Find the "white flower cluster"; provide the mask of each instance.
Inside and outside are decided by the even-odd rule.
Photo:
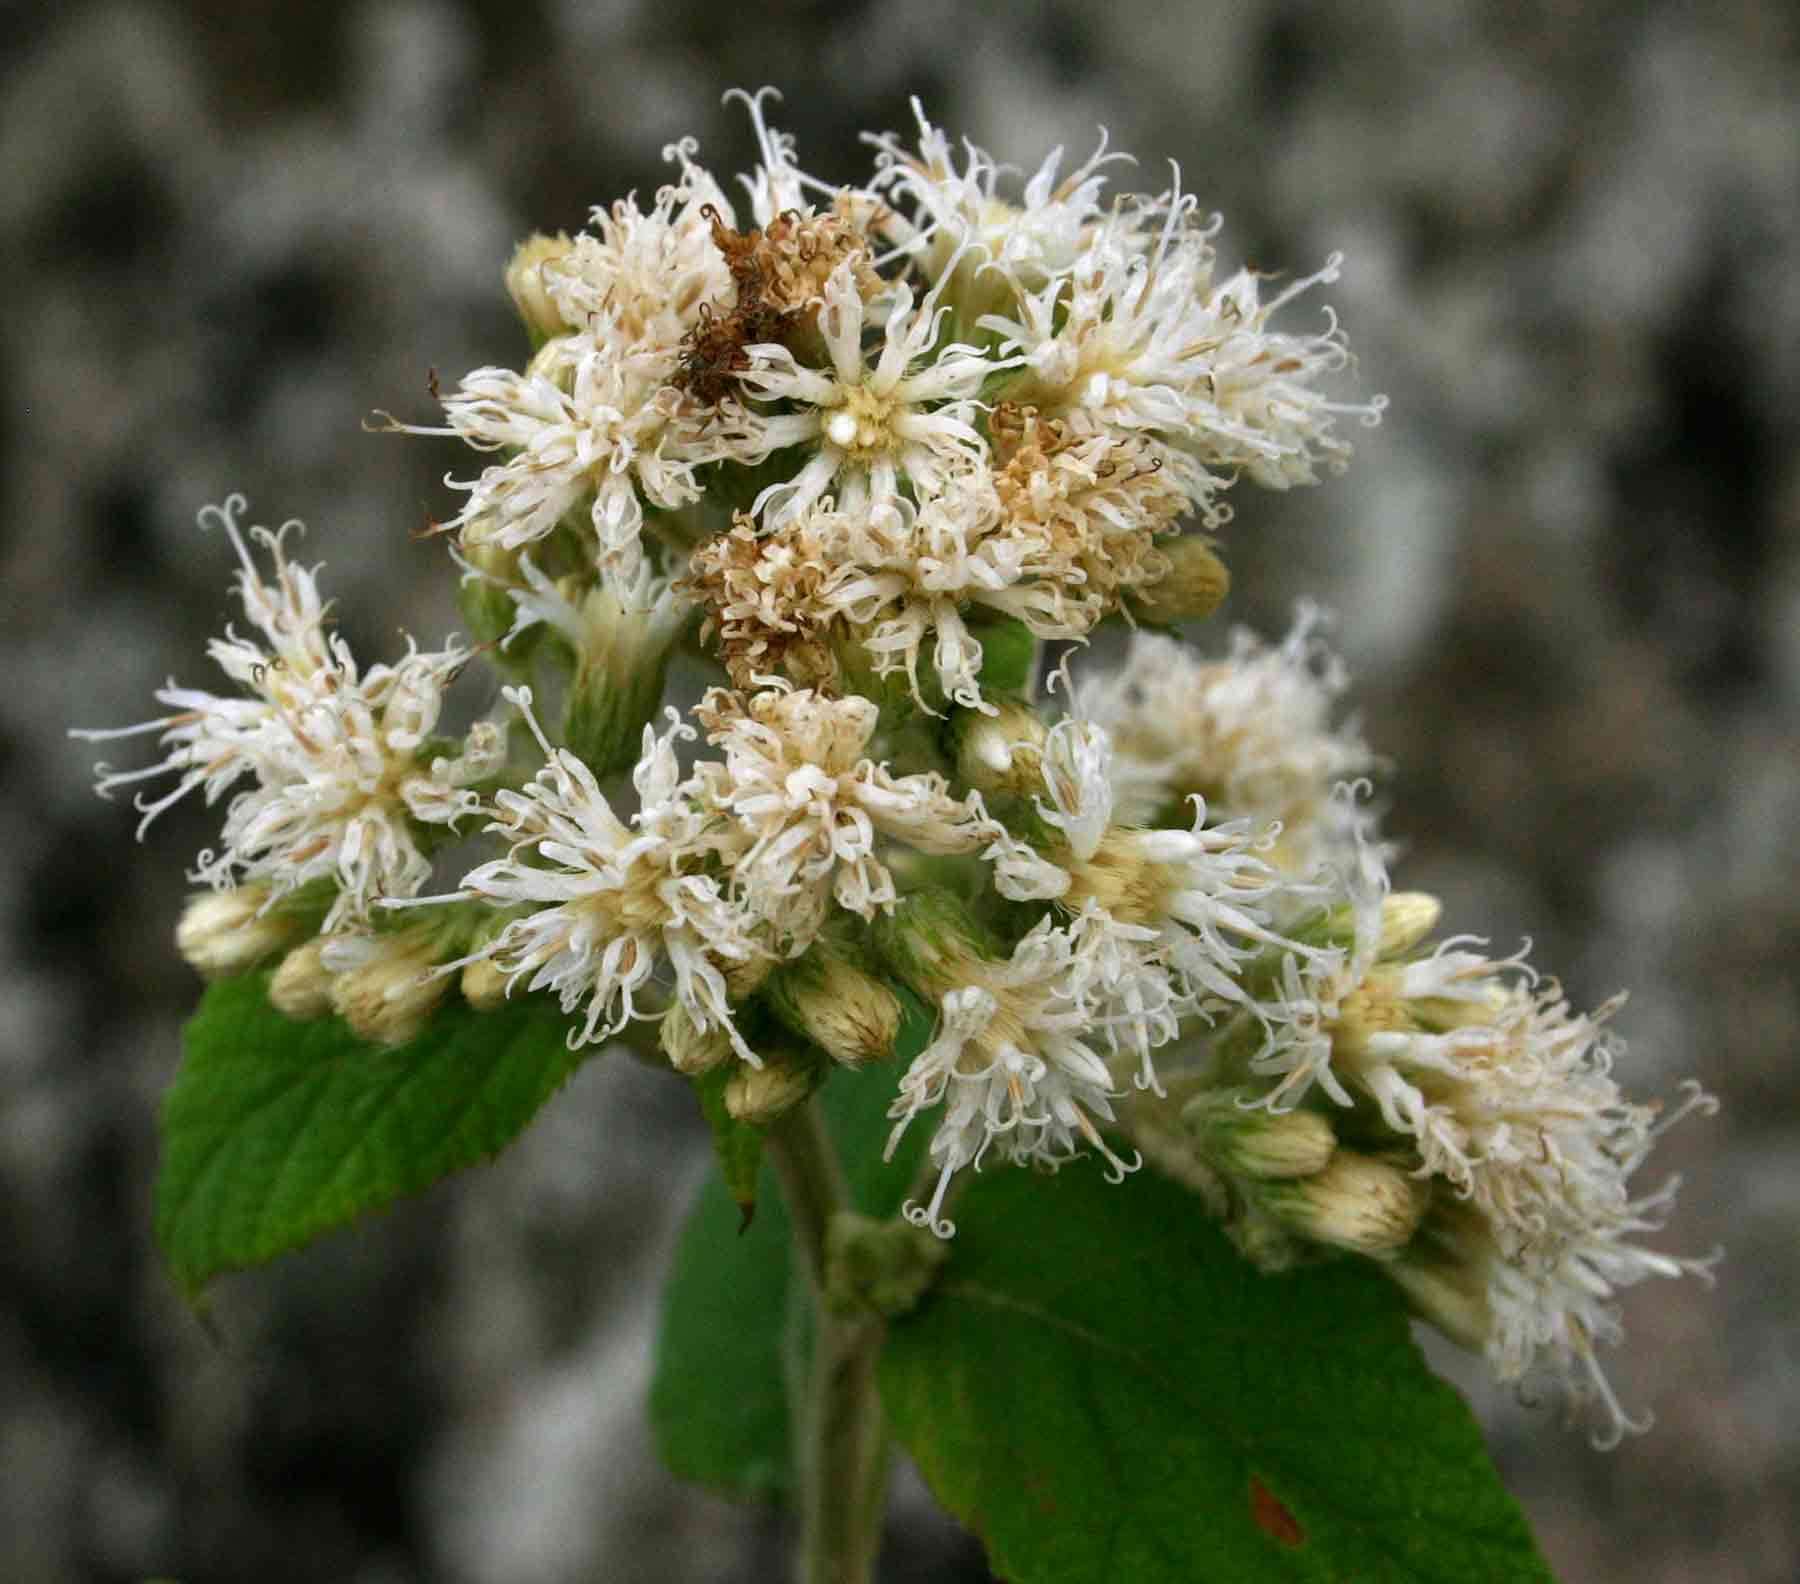
[[[1469,936],[1424,947],[1439,910],[1427,897],[1392,897],[1381,849],[1349,812],[1337,824],[1351,834],[1331,886],[1325,951],[1281,954],[1239,1027],[1240,1040],[1222,1039],[1207,1066],[1180,1085],[1180,1100],[1202,1154],[1217,1172],[1239,1245],[1266,1266],[1287,1264],[1307,1242],[1376,1256],[1427,1317],[1489,1358],[1501,1380],[1522,1383],[1543,1370],[1558,1376],[1574,1408],[1594,1404],[1596,1445],[1613,1445],[1634,1423],[1611,1392],[1594,1347],[1621,1337],[1613,1293],[1650,1276],[1706,1275],[1712,1260],[1672,1257],[1641,1246],[1636,1235],[1660,1228],[1675,1186],[1635,1198],[1628,1183],[1659,1135],[1682,1116],[1715,1105],[1694,1083],[1672,1115],[1626,1100],[1612,1074],[1625,1046],[1606,1026],[1623,998],[1581,1015],[1519,955],[1495,961]],[[1229,1127],[1216,1114],[1221,1095],[1235,1108]],[[1283,1157],[1282,1140],[1305,1142],[1300,1156]],[[1353,806],[1356,792],[1343,785],[1332,801]],[[1149,1122],[1166,1148],[1167,1116]],[[1323,1123],[1327,1147],[1311,1153]]]
[[[362,671],[341,639],[329,633],[315,573],[286,559],[284,540],[298,525],[249,531],[273,559],[273,575],[264,580],[237,521],[246,504],[235,496],[200,519],[223,527],[241,564],[235,586],[246,617],[263,636],[261,645],[230,630],[209,645],[209,654],[239,692],[225,697],[168,683],[155,697],[175,712],[133,727],[72,733],[90,741],[159,733],[168,755],[155,766],[123,773],[99,766],[99,791],[164,775],[178,775],[178,784],[155,800],[139,800],[140,836],[157,815],[198,787],[210,805],[248,775],[255,783],[228,804],[221,849],[201,853],[193,879],[221,890],[247,880],[263,887],[263,912],[318,881],[331,890],[323,928],[366,920],[376,900],[416,895],[431,873],[424,849],[429,826],[448,826],[479,806],[471,786],[496,772],[504,757],[502,737],[490,727],[477,726],[458,747],[433,739],[446,690],[469,657],[456,643]]]
[[[1345,464],[1340,418],[1376,422],[1382,403],[1334,400],[1325,386],[1349,361],[1330,311],[1312,333],[1285,326],[1296,296],[1336,277],[1340,260],[1270,296],[1250,270],[1224,275],[1189,194],[1106,196],[1106,145],[1064,177],[1058,152],[1009,196],[995,161],[920,119],[915,141],[883,133],[867,185],[834,189],[806,174],[759,96],[746,96],[761,155],[736,205],[684,141],[654,202],[597,209],[583,235],[529,240],[506,274],[536,349],[523,370],[477,369],[444,396],[445,428],[490,457],[447,522],[476,644],[360,670],[281,533],[251,530],[274,564],[259,572],[231,503],[215,514],[239,556],[238,594],[261,642],[226,633],[210,650],[237,692],[160,691],[171,714],[126,731],[162,733],[161,764],[101,775],[100,788],[173,774],[144,823],[193,788],[230,802],[179,943],[209,975],[276,962],[269,997],[291,1017],[339,1014],[372,1040],[419,1038],[454,981],[471,1007],[547,992],[570,1018],[570,1044],[643,1038],[688,1076],[727,1065],[726,1109],[758,1127],[805,1100],[830,1068],[892,1057],[909,1001],[936,1018],[895,1077],[890,1148],[931,1112],[930,1173],[905,1213],[946,1237],[959,1176],[993,1158],[1051,1169],[1090,1151],[1121,1177],[1147,1155],[1197,1187],[1248,1255],[1271,1267],[1323,1248],[1378,1257],[1424,1312],[1516,1378],[1555,1365],[1626,1424],[1592,1355],[1616,1331],[1611,1292],[1641,1277],[1703,1268],[1636,1245],[1669,1201],[1626,1189],[1659,1127],[1615,1087],[1606,1012],[1581,1018],[1518,959],[1494,963],[1461,940],[1424,951],[1436,906],[1392,895],[1361,780],[1379,766],[1355,725],[1334,719],[1346,682],[1309,607],[1278,645],[1239,631],[1214,661],[1142,630],[1112,675],[1051,677],[1060,717],[1034,703],[1040,639],[1081,640],[1103,621],[1171,623],[1209,615],[1229,582],[1208,530],[1226,522],[1234,481],[1286,489]],[[446,688],[474,652],[501,672],[508,719],[436,736]],[[716,684],[686,714],[663,703],[669,660],[684,644]],[[447,838],[491,841],[471,863]]]

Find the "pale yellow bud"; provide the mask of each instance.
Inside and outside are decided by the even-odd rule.
[[[973,710],[957,710],[952,723],[957,770],[962,779],[983,791],[1029,795],[1043,791],[1041,755],[1049,730],[1037,712],[1017,701],[995,696],[987,701],[996,713],[988,714]]]
[[[1204,1155],[1223,1169],[1234,1174],[1273,1180],[1315,1176],[1327,1167],[1336,1148],[1336,1138],[1328,1118],[1310,1111],[1272,1112],[1268,1110],[1248,1110],[1238,1104],[1241,1090],[1199,1095],[1182,1108],[1182,1121]]]
[[[543,284],[544,264],[558,262],[569,254],[573,245],[566,235],[535,234],[518,246],[505,272],[505,284],[535,344],[566,333],[572,328],[562,319],[560,311]]]
[[[734,1002],[741,1001],[755,993],[769,976],[777,962],[769,955],[759,953],[747,959],[721,962],[720,966],[727,988],[729,998]]]
[[[490,958],[480,958],[466,964],[460,974],[459,987],[463,998],[471,1007],[481,1011],[492,1010],[504,1004],[507,998],[510,979]]]
[[[332,986],[332,1006],[360,1038],[387,1045],[403,1045],[418,1035],[449,989],[448,976],[433,972],[441,956],[436,933],[428,929],[385,935],[346,937],[325,942],[322,957],[325,967],[337,970]]]
[[[225,891],[203,893],[188,901],[176,930],[176,946],[185,960],[205,978],[214,979],[243,973],[289,944],[303,929],[299,922],[274,910],[262,912],[271,897],[267,887],[248,885]]]
[[[332,1011],[332,983],[334,977],[322,961],[323,941],[314,939],[288,952],[274,974],[268,991],[270,1003],[288,1018],[305,1021],[325,1016]]]
[[[1262,1206],[1304,1238],[1336,1248],[1377,1257],[1394,1254],[1411,1240],[1429,1202],[1428,1185],[1396,1167],[1340,1148],[1324,1171],[1309,1178],[1266,1184],[1256,1194]]]
[[[818,1064],[795,1056],[776,1054],[768,1057],[760,1069],[742,1065],[730,1076],[725,1089],[725,1105],[728,1113],[736,1120],[758,1126],[767,1125],[806,1100],[824,1075]]]
[[[1397,957],[1409,951],[1433,932],[1442,914],[1442,902],[1428,894],[1415,892],[1390,894],[1382,904],[1378,955],[1382,958]]]
[[[685,1005],[676,1001],[662,1018],[659,1029],[661,1047],[675,1071],[691,1077],[698,1076],[719,1066],[734,1053],[729,1036],[716,1025],[703,1031],[694,1022]]]
[[[903,1017],[902,1005],[893,990],[829,947],[818,944],[802,958],[775,971],[763,986],[763,996],[783,1023],[840,1063],[857,1066],[892,1055]]]
[[[1211,614],[1224,600],[1230,588],[1230,572],[1203,537],[1189,536],[1156,546],[1171,564],[1167,574],[1152,584],[1132,590],[1129,598],[1137,613],[1152,621],[1166,623],[1201,619]]]
[[[1494,1316],[1477,1268],[1459,1266],[1432,1255],[1420,1255],[1408,1249],[1383,1265],[1387,1273],[1402,1289],[1415,1312],[1461,1346],[1477,1353],[1484,1350],[1493,1332]]]

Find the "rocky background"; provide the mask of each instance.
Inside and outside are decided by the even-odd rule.
[[[125,0],[3,11],[0,124],[0,1216],[0,1576],[15,1584],[179,1578],[186,1584],[536,1584],[779,1577],[783,1520],[676,1487],[652,1462],[642,1407],[658,1275],[704,1148],[686,1093],[627,1061],[595,1060],[503,1162],[270,1271],[224,1284],[211,1340],[174,1298],[148,1242],[154,1110],[197,987],[170,945],[186,865],[217,819],[187,805],[136,847],[129,810],[91,796],[90,750],[63,730],[141,720],[165,675],[210,685],[200,643],[227,618],[227,546],[194,528],[195,509],[241,489],[263,521],[302,516],[358,651],[385,652],[400,624],[435,642],[453,623],[449,568],[410,532],[447,507],[453,447],[363,434],[371,408],[428,420],[427,378],[522,355],[498,276],[515,237],[581,224],[588,206],[661,180],[660,146],[692,130],[716,169],[740,168],[750,144],[722,88],[777,82],[809,168],[843,178],[867,168],[857,130],[909,124],[906,99],[1019,163],[1062,141],[1085,153],[1102,122],[1158,185],[1169,157],[1226,221],[1224,257],[1295,272],[1347,251],[1335,302],[1389,415],[1347,478],[1284,498],[1239,490],[1233,616],[1278,631],[1303,591],[1335,606],[1371,739],[1393,758],[1391,826],[1411,844],[1401,881],[1445,896],[1452,926],[1536,945],[1583,1005],[1630,985],[1631,1087],[1656,1092],[1697,1073],[1726,1107],[1672,1135],[1657,1163],[1689,1175],[1668,1247],[1730,1246],[1717,1291],[1670,1283],[1632,1293],[1614,1380],[1661,1423],[1609,1456],[1483,1385],[1479,1369],[1438,1350],[1486,1417],[1497,1455],[1568,1581],[1790,1580],[1799,1537],[1800,989],[1800,446],[1800,13],[1777,0],[1682,4],[1239,3],[714,5],[707,0],[318,0],[306,5]],[[895,1506],[891,1578],[982,1579],[980,1554],[911,1487]]]

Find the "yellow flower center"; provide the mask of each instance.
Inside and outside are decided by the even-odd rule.
[[[824,420],[824,434],[829,443],[848,454],[852,461],[863,462],[897,449],[897,438],[892,432],[891,421],[905,406],[890,396],[884,397],[861,385],[848,389],[844,404]]]

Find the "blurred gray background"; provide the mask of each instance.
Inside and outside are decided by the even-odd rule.
[[[130,811],[91,796],[91,750],[63,730],[143,720],[164,677],[213,685],[200,644],[227,619],[228,547],[194,528],[196,508],[241,489],[262,521],[301,516],[358,651],[386,653],[401,625],[434,642],[454,625],[449,568],[412,530],[449,507],[454,447],[363,434],[373,407],[430,422],[427,378],[523,355],[498,276],[514,239],[661,180],[660,146],[691,130],[716,170],[742,168],[750,143],[722,88],[776,82],[806,165],[829,178],[865,171],[858,129],[910,126],[906,99],[1020,164],[1060,141],[1085,154],[1103,123],[1157,186],[1171,157],[1225,224],[1223,259],[1300,272],[1345,249],[1340,308],[1368,391],[1393,398],[1348,478],[1283,498],[1239,489],[1231,616],[1278,632],[1302,592],[1335,606],[1371,741],[1393,758],[1391,827],[1410,844],[1401,882],[1443,894],[1451,927],[1535,943],[1584,1005],[1628,984],[1629,1088],[1655,1093],[1694,1073],[1727,1102],[1721,1117],[1685,1124],[1652,1165],[1689,1178],[1668,1248],[1730,1247],[1717,1291],[1670,1283],[1634,1292],[1614,1381],[1660,1425],[1607,1457],[1450,1359],[1564,1579],[1788,1581],[1800,1532],[1799,1211],[1800,842],[1800,14],[1778,0],[1638,5],[1367,0],[1357,5],[712,3],[708,0],[319,0],[307,5],[123,2],[0,10],[0,601],[0,1577],[13,1584],[179,1578],[189,1584],[531,1584],[778,1578],[783,1519],[676,1487],[651,1460],[642,1406],[659,1271],[704,1152],[686,1093],[625,1061],[595,1060],[503,1162],[220,1293],[216,1345],[173,1297],[148,1242],[154,1111],[198,987],[170,944],[187,865],[218,817],[188,805],[134,846]],[[891,1578],[981,1579],[981,1556],[909,1486],[895,1509]]]

